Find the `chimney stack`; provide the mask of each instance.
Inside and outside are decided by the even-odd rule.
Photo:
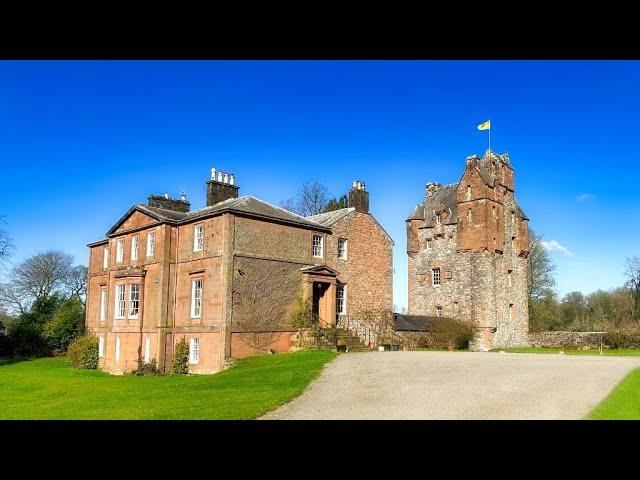
[[[182,194],[180,199],[172,199],[167,192],[162,195],[150,195],[148,198],[148,206],[161,209],[168,210],[185,213],[190,211],[190,204],[187,199],[186,195]]]
[[[348,199],[349,208],[350,207],[356,208],[356,211],[363,213],[369,213],[369,194],[366,190],[365,183],[359,180],[353,181],[352,187],[349,192]]]
[[[235,185],[235,174],[225,173],[212,167],[211,172],[211,179],[206,182],[207,188],[207,198],[206,205],[211,206],[226,200],[233,198],[238,198],[238,193],[239,187]]]

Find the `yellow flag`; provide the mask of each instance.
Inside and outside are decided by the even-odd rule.
[[[477,126],[477,129],[480,130],[490,130],[491,127],[490,120],[488,120],[483,123]]]

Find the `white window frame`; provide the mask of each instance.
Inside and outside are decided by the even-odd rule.
[[[139,236],[137,235],[132,237],[131,250],[131,260],[134,261],[138,259],[139,241]]]
[[[348,240],[344,238],[339,238],[338,241],[338,259],[345,260],[347,259],[347,255],[348,255],[347,251],[348,245]],[[342,246],[342,252],[341,249],[341,244]]]
[[[441,225],[442,222],[441,213],[436,213],[435,217],[436,221],[436,225]]]
[[[313,234],[312,239],[312,254],[313,258],[323,258],[324,256],[324,247],[323,249],[324,237],[320,235]],[[319,242],[317,244],[315,243],[318,238]],[[315,254],[318,252],[319,250],[319,254]]]
[[[99,358],[103,358],[104,356],[104,351],[105,341],[104,336],[100,336],[99,338],[98,351],[98,356]]]
[[[427,251],[431,251],[432,249],[432,241],[431,239],[427,239],[426,242],[426,247]]]
[[[155,231],[151,231],[147,233],[147,242],[146,255],[147,257],[151,257],[155,256]]]
[[[189,346],[189,364],[199,364],[199,338],[194,337],[190,339]]]
[[[191,318],[201,318],[202,312],[202,304],[203,282],[202,278],[192,279],[191,298]],[[199,287],[197,286],[199,283]]]
[[[435,286],[440,286],[441,284],[441,269],[438,267],[434,267],[436,268],[432,268],[432,285]]]
[[[148,364],[150,361],[150,339],[149,335],[146,335],[145,342],[144,362]]]
[[[194,226],[194,237],[193,252],[203,251],[204,241],[204,224],[199,224]]]
[[[436,306],[436,316],[441,317],[443,316],[443,307],[441,306]]]
[[[106,321],[107,313],[107,289],[105,288],[101,288],[100,293],[100,304],[99,317],[99,321],[103,322]]]
[[[468,185],[467,188],[466,195],[466,199],[467,201],[471,200],[472,196],[472,189],[471,185]]]
[[[124,259],[124,238],[121,238],[116,240],[116,263],[122,263]]]
[[[108,269],[109,265],[109,246],[105,246],[103,249],[103,269]]]
[[[129,285],[129,301],[128,318],[137,319],[139,315],[140,307],[140,293],[141,291],[140,284],[134,283]],[[134,292],[135,291],[136,296],[134,299]],[[135,307],[135,312],[133,311]]]
[[[119,337],[116,337],[115,342],[115,362],[119,362],[120,360],[120,354],[121,342]]]
[[[338,315],[347,315],[347,284],[336,284],[336,310]],[[342,298],[340,298],[339,294],[340,290],[342,293]],[[342,307],[340,310],[340,300],[342,303]]]
[[[115,290],[114,319],[121,319],[125,318],[126,312],[126,284],[116,284]]]
[[[507,273],[508,283],[508,287],[512,287],[513,285],[513,280],[512,278],[513,272],[512,270],[508,270]]]

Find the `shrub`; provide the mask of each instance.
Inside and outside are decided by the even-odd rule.
[[[173,358],[170,365],[169,373],[172,375],[184,375],[188,374],[189,347],[184,336],[175,346]]]
[[[84,319],[84,309],[79,299],[74,297],[63,302],[50,320],[44,326],[43,333],[43,337],[50,348],[59,350],[64,353],[67,349],[69,345],[79,334],[79,328]]]
[[[603,343],[610,348],[640,348],[640,330],[636,329],[621,329],[619,330],[611,330],[606,332],[603,336]]]
[[[293,312],[291,323],[294,328],[306,332],[298,335],[300,347],[312,349],[331,349],[335,347],[336,343],[336,330],[335,326],[324,326],[320,324],[318,317],[312,310],[308,302],[299,296],[297,309]]]
[[[130,373],[137,376],[154,375],[158,375],[159,372],[155,358],[147,363],[143,363],[135,370]]]
[[[30,316],[23,316],[10,326],[7,333],[13,346],[12,355],[21,357],[44,356],[50,355],[50,350],[44,338],[41,324],[35,321]]]
[[[0,335],[0,357],[12,357],[14,353],[14,345],[13,338],[9,335]]]
[[[411,350],[418,348],[441,349],[467,349],[471,340],[473,340],[476,330],[472,324],[467,322],[445,317],[441,317],[438,323],[431,328],[429,332],[398,332],[401,336],[401,343],[404,348]]]
[[[96,337],[92,336],[83,336],[77,338],[69,345],[67,355],[68,359],[74,368],[81,369],[98,369],[98,341]]]

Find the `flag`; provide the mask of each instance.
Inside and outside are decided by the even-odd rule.
[[[483,123],[477,126],[477,129],[480,130],[490,130],[491,126],[491,124],[490,120],[488,120]]]

